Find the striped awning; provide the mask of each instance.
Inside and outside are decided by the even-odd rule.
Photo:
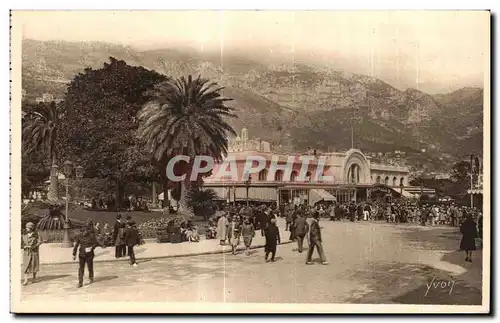
[[[323,200],[326,201],[336,201],[336,197],[331,194],[325,190],[323,189],[311,189],[309,195],[310,199],[308,204],[313,205],[318,202]]]

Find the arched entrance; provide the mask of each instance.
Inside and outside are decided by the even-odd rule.
[[[348,175],[347,176],[349,185],[350,184],[356,184],[360,183],[360,176],[361,168],[358,164],[354,163],[349,167],[348,171]]]
[[[343,179],[344,183],[357,184],[370,183],[370,169],[368,161],[361,151],[355,149],[351,149],[346,153],[346,157],[343,164]]]

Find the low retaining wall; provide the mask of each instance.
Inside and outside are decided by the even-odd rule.
[[[44,243],[58,243],[63,241],[64,234],[64,230],[39,230],[38,232]],[[142,235],[143,239],[156,239],[156,229],[141,229],[140,232]],[[69,236],[71,241],[74,241],[74,238],[80,233],[80,229],[69,229]]]

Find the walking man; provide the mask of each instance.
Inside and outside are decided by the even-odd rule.
[[[265,229],[265,236],[266,240],[265,249],[265,261],[268,262],[268,257],[270,252],[271,254],[271,261],[274,262],[275,260],[275,256],[277,248],[277,244],[280,244],[281,240],[280,241],[280,236],[279,229],[276,225],[276,219],[271,219],[270,223]]]
[[[287,207],[286,210],[286,222],[285,231],[289,230],[292,231],[293,229],[292,230],[293,217],[294,213],[292,209]]]
[[[134,246],[139,244],[139,236],[138,231],[135,225],[135,221],[131,220],[130,219],[127,223],[127,227],[124,234],[124,240],[127,247],[127,251],[128,255],[130,258],[130,265],[137,267],[134,250]]]
[[[306,235],[309,230],[309,225],[307,221],[301,212],[298,212],[298,216],[294,223],[294,226],[292,230],[295,230],[295,238],[297,239],[298,247],[298,252],[301,253],[303,252],[303,242]]]
[[[83,281],[85,265],[87,266],[89,272],[89,276],[90,284],[92,284],[94,280],[94,272],[93,268],[94,250],[98,246],[98,242],[95,236],[93,223],[89,220],[87,222],[83,232],[76,237],[76,242],[73,249],[73,260],[76,260],[77,250],[78,252],[79,263],[78,278],[78,283],[77,287],[80,288],[83,286]]]
[[[123,236],[125,229],[125,223],[122,222],[122,216],[123,215],[119,214],[116,217],[116,221],[114,225],[113,235],[112,240],[115,245],[115,258],[119,258],[125,256],[125,246],[123,242]]]
[[[321,263],[327,266],[328,262],[326,260],[322,246],[321,229],[319,225],[319,216],[317,212],[313,216],[313,220],[310,226],[309,239],[309,248],[307,256],[306,264],[313,264],[312,260],[312,256],[315,248],[317,249],[319,254]]]
[[[265,212],[263,211],[261,207],[260,206],[256,213],[256,219],[259,224],[259,227],[261,231],[261,236],[264,236],[266,225],[267,227],[267,216]]]

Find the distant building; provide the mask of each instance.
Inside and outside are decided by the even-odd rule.
[[[269,142],[263,141],[258,138],[254,139],[249,139],[248,132],[247,128],[243,128],[241,132],[241,136],[237,136],[236,138],[229,140],[228,151],[230,153],[248,151],[267,152],[271,152],[271,146]]]
[[[229,143],[227,159],[235,160],[238,178],[234,180],[229,176],[216,177],[221,166],[227,167],[227,163],[215,165],[212,175],[204,180],[204,187],[214,189],[220,198],[228,201],[245,200],[248,185],[248,199],[257,201],[282,203],[295,201],[299,199],[304,203],[313,204],[321,200],[342,202],[371,200],[381,196],[392,195],[397,196],[418,197],[422,189],[409,186],[409,178],[410,172],[408,167],[394,166],[373,162],[358,149],[351,149],[345,152],[322,153],[316,150],[316,154],[307,153],[314,156],[302,181],[298,179],[302,164],[300,158],[302,154],[287,154],[279,153],[267,142],[248,138],[248,131],[245,127],[238,136]],[[258,173],[252,174],[250,183],[244,181],[244,169],[248,156],[260,156],[266,160],[266,167]],[[270,167],[273,157],[279,160],[279,165],[285,165],[290,158],[293,162],[290,170],[277,169],[274,174],[270,174]],[[319,165],[319,158],[324,158],[325,163],[322,169]],[[330,177],[330,179],[320,179],[320,175]],[[425,189],[426,194],[431,193],[429,189]]]
[[[38,97],[35,99],[37,103],[48,103],[54,101],[58,102],[57,101],[59,100],[60,103],[60,99],[56,99],[55,99],[53,95],[49,93],[45,93],[41,96],[43,97]]]

